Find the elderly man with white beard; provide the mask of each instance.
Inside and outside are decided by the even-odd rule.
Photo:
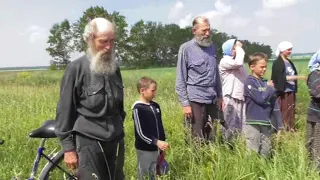
[[[211,40],[211,31],[209,21],[206,17],[202,16],[194,18],[192,31],[194,35],[193,39],[181,45],[178,54],[176,84],[176,90],[186,119],[192,120],[186,123],[192,123],[192,137],[201,142],[207,142],[215,139],[216,131],[216,119],[219,119],[219,109],[221,110],[223,102],[222,99],[222,93],[221,84],[218,66],[216,58],[216,49]]]
[[[115,59],[114,43],[115,39],[115,27],[113,23],[103,18],[95,18],[86,25],[84,32],[83,37],[88,47],[86,55],[68,64],[62,79],[60,91],[60,97],[57,108],[55,131],[61,142],[64,153],[64,160],[67,166],[73,170],[77,169],[76,175],[79,180],[98,179],[108,180],[115,179],[124,179],[123,167],[124,165],[124,135],[123,124],[126,114],[124,110],[123,99],[123,85],[120,70]]]

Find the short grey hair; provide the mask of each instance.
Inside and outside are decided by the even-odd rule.
[[[204,23],[209,23],[209,19],[205,16],[202,15],[200,16],[195,17],[193,21],[192,22],[192,26],[194,27],[198,24],[202,23],[206,22]]]
[[[93,39],[94,35],[98,33],[109,32],[115,32],[115,24],[112,22],[104,18],[98,17],[100,18],[95,18],[88,23],[85,27],[83,35],[83,38],[85,42],[88,42]]]

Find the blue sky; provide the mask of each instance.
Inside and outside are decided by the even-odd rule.
[[[27,1],[19,0],[2,0],[0,3],[0,36],[1,40],[0,47],[2,55],[0,62],[0,67],[27,66],[48,65],[51,58],[45,51],[49,28],[55,23],[61,21],[66,18],[72,21],[77,20],[88,7],[97,5],[105,7],[109,12],[117,11],[125,16],[129,26],[141,19],[145,20],[158,21],[165,23],[175,23],[183,27],[191,24],[192,19],[196,16],[201,14],[205,15],[210,19],[211,27],[227,33],[235,35],[242,39],[247,39],[250,41],[256,41],[270,45],[274,50],[278,43],[284,40],[291,41],[294,46],[294,52],[313,52],[319,50],[320,35],[319,37],[320,21],[315,17],[320,17],[320,12],[318,9],[320,6],[320,0],[177,0],[136,0],[132,1],[126,0],[53,0],[31,0]]]

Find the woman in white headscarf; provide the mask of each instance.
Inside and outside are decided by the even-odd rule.
[[[283,41],[278,46],[276,52],[277,59],[273,62],[272,69],[271,79],[273,80],[274,86],[277,92],[277,96],[280,107],[280,110],[282,115],[283,123],[286,129],[291,131],[295,131],[294,120],[295,107],[296,95],[298,89],[297,85],[297,80],[304,80],[307,78],[304,76],[298,76],[298,74],[295,66],[289,58],[291,54],[293,46],[291,42]]]

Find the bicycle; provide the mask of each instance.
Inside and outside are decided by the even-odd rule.
[[[39,175],[39,180],[50,180],[52,176],[50,175],[55,175],[55,173],[63,173],[63,179],[72,180],[78,179],[73,175],[74,174],[68,172],[65,168],[61,167],[60,163],[63,163],[64,155],[63,151],[61,150],[57,152],[55,152],[52,156],[44,154],[45,146],[46,141],[49,139],[55,138],[57,137],[55,133],[54,132],[54,125],[55,121],[53,120],[46,120],[42,125],[42,126],[30,132],[29,137],[32,138],[41,138],[41,142],[37,150],[37,152],[33,165],[30,176],[27,180],[35,180],[40,160],[44,158],[48,161],[44,167],[43,168]],[[11,178],[14,180],[18,180],[20,178],[15,177]],[[61,170],[57,172],[55,170]]]

